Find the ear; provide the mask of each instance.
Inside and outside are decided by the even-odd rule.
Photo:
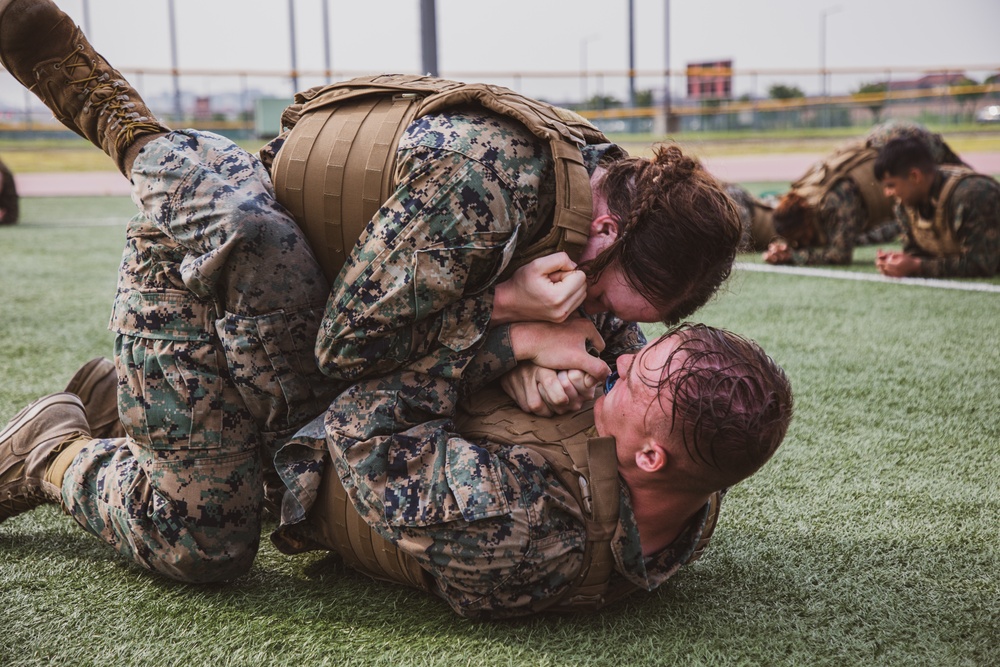
[[[590,238],[599,238],[604,237],[600,240],[610,243],[617,239],[619,232],[619,227],[617,219],[609,214],[605,214],[596,218],[591,222],[590,233]]]
[[[636,466],[641,470],[648,473],[654,473],[665,468],[668,461],[668,456],[666,451],[659,443],[651,439],[643,443],[642,447],[637,450],[635,456]]]

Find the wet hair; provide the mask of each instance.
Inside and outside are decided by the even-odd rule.
[[[654,432],[664,438],[678,434],[698,477],[703,481],[706,490],[718,490],[732,485],[750,476],[769,460],[784,438],[793,414],[793,397],[790,383],[782,368],[769,357],[757,343],[728,331],[700,324],[685,323],[668,331],[659,340],[673,336],[681,339],[664,364],[656,387],[665,419],[653,426]]]
[[[925,141],[913,136],[902,136],[888,140],[879,151],[874,164],[874,174],[876,179],[881,180],[887,176],[899,177],[904,176],[914,168],[926,173],[932,173],[935,169],[935,160]]]
[[[796,245],[802,236],[813,237],[810,233],[818,222],[816,217],[817,213],[814,207],[810,206],[805,198],[794,192],[790,192],[782,196],[775,208],[772,217],[775,233],[789,241],[792,245]]]
[[[657,309],[665,322],[672,323],[690,315],[708,301],[730,274],[742,233],[738,210],[722,185],[695,160],[683,154],[679,147],[673,144],[656,146],[654,158],[628,157],[605,164],[607,171],[598,185],[606,197],[609,212],[618,222],[618,238],[584,268],[590,278],[595,281],[606,268],[617,265],[630,285]]]

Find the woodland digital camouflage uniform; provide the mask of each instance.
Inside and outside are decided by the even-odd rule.
[[[851,179],[841,179],[827,194],[819,205],[817,213],[818,220],[828,239],[827,246],[792,250],[792,263],[799,265],[828,264],[850,264],[855,246],[888,242],[896,239],[902,230],[898,220],[888,220],[880,222],[866,232],[863,228],[866,219],[866,209],[860,188]],[[916,137],[927,145],[937,163],[962,164],[960,160],[938,133],[931,132],[921,125],[904,121],[891,121],[875,126],[866,137],[866,146],[877,149],[891,139],[899,137]]]
[[[193,133],[175,133],[146,145],[134,168],[135,200],[145,214],[131,222],[111,327],[117,332],[116,363],[120,377],[119,408],[130,439],[93,441],[69,468],[63,493],[68,510],[87,530],[103,538],[131,560],[178,579],[195,581],[239,575],[251,564],[259,541],[263,478],[273,454],[298,428],[323,411],[342,384],[319,375],[312,354],[328,288],[298,228],[274,199],[270,182],[259,163],[224,139]],[[379,228],[364,247],[400,240],[400,271],[416,266],[415,304],[401,306],[389,288],[392,271],[333,292],[329,313],[357,307],[347,318],[367,327],[347,341],[367,357],[345,364],[345,375],[380,372],[401,362],[444,379],[443,397],[420,393],[421,405],[401,421],[433,419],[454,404],[458,383],[468,366],[485,381],[515,366],[506,326],[487,330],[490,279],[503,270],[518,240],[543,227],[538,219],[551,211],[551,192],[539,174],[547,165],[533,139],[504,136],[508,152],[487,149],[494,172],[479,176],[444,159],[440,168],[451,180],[435,181],[436,154],[430,144],[453,142],[456,136],[428,131],[414,152],[431,156],[425,163],[415,158],[411,192],[398,200],[404,215],[398,229]],[[468,254],[432,223],[422,235],[423,220],[459,220],[455,234],[466,234],[465,221],[484,229],[493,209],[510,212],[507,232],[478,234],[487,250]],[[318,451],[291,447],[285,455],[283,471],[292,491],[303,490],[307,508]],[[644,343],[638,327],[605,317],[609,356]],[[482,136],[504,122],[477,117],[459,140],[482,147]],[[535,193],[514,178],[523,173],[540,181]],[[504,200],[493,201],[505,187],[517,190]],[[467,294],[455,292],[456,275],[463,279]],[[445,309],[439,317],[428,317],[431,307]],[[453,309],[445,307],[456,294],[460,299]],[[307,451],[301,460],[287,454]]]
[[[418,561],[431,576],[433,590],[461,616],[499,618],[533,613],[540,604],[561,594],[580,570],[588,525],[576,500],[541,455],[525,447],[501,443],[487,438],[468,439],[454,433],[455,427],[450,419],[427,420],[423,410],[427,396],[451,396],[446,381],[417,372],[401,371],[387,377],[357,383],[335,401],[323,424],[319,419],[312,426],[312,437],[329,441],[336,471],[365,522]],[[621,578],[641,590],[653,590],[674,574],[691,557],[704,528],[709,506],[694,516],[674,542],[648,558],[644,556],[627,486],[620,484],[620,512],[612,543],[614,578]],[[570,434],[574,420],[593,424],[592,405],[578,413],[551,418]],[[401,420],[418,425],[411,430],[399,431]],[[436,405],[435,410],[454,412],[455,405]]]
[[[263,461],[295,431],[329,404],[336,387],[316,371],[311,352],[328,287],[298,227],[274,200],[268,177],[259,162],[223,138],[194,132],[176,132],[148,143],[132,169],[133,198],[143,213],[130,221],[110,328],[116,332],[115,354],[119,383],[119,411],[129,438],[92,441],[74,461],[63,482],[63,497],[67,513],[130,560],[177,579],[192,581],[225,579],[246,572],[256,553],[261,528]]]
[[[1000,269],[1000,183],[991,177],[982,174],[961,180],[950,197],[945,218],[951,224],[962,250],[960,254],[954,256],[934,257],[916,243],[910,232],[909,221],[901,205],[896,206],[896,216],[903,228],[903,251],[922,258],[918,275],[925,277],[986,277],[996,275]],[[921,215],[928,220],[932,220],[937,208],[936,198],[943,185],[943,179],[940,174],[931,189],[932,203],[920,209]]]
[[[867,218],[866,208],[860,188],[851,179],[842,178],[825,195],[819,205],[816,213],[819,224],[827,235],[827,244],[823,246],[797,249],[792,250],[792,263],[799,265],[826,264],[849,264],[853,256],[853,250]],[[898,225],[891,225],[886,231],[898,233]]]
[[[369,375],[339,397],[323,419],[317,419],[279,452],[275,464],[297,503],[284,502],[281,527],[273,537],[280,548],[310,511],[330,455],[359,512],[377,530],[420,561],[435,579],[440,593],[462,615],[511,615],[528,612],[531,602],[555,595],[578,565],[585,527],[577,520],[579,510],[547,464],[523,452],[467,441],[455,433],[453,417],[457,401],[516,366],[506,326],[489,328],[490,289],[520,245],[540,233],[553,208],[554,186],[548,149],[523,129],[501,117],[471,113],[426,116],[409,127],[400,144],[399,162],[405,175],[396,193],[380,210],[380,228],[370,228],[333,289],[317,348],[323,369],[340,376]],[[595,319],[607,342],[606,358],[643,346],[644,339],[638,327],[607,315]],[[647,581],[641,567],[630,570],[650,588],[664,578],[657,568]],[[588,164],[592,170],[600,153],[587,150]],[[675,570],[674,553],[662,570]],[[507,588],[497,585],[510,576]]]
[[[426,395],[422,408],[431,416],[447,416],[463,385],[468,392],[516,367],[507,326],[490,327],[492,288],[520,248],[545,231],[554,211],[555,184],[549,147],[512,120],[492,114],[455,112],[422,117],[408,127],[399,143],[397,170],[401,175],[398,188],[369,225],[333,287],[317,343],[317,357],[324,372],[339,379],[373,377],[402,369],[446,380],[434,392],[447,391],[448,396]],[[609,360],[646,343],[638,326],[607,315],[593,318],[607,345],[603,356]],[[592,171],[611,144],[585,148],[587,167]],[[267,152],[281,150],[273,144]]]
[[[753,195],[747,190],[738,184],[732,183],[727,183],[724,185],[726,193],[732,200],[736,207],[740,220],[742,231],[740,246],[741,250],[746,251],[753,247],[753,241],[751,232],[754,214],[755,202]]]

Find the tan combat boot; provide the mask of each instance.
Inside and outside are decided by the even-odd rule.
[[[114,363],[104,357],[91,360],[78,370],[65,389],[66,392],[78,395],[84,406],[91,437],[101,439],[126,437],[126,433],[119,418],[117,403],[117,375]]]
[[[66,392],[48,396],[33,402],[14,417],[0,433],[0,522],[46,503],[61,503],[61,479],[73,458],[90,439],[83,404],[77,396]],[[57,458],[61,459],[60,472],[56,474],[49,470]]]
[[[134,89],[89,43],[78,26],[50,0],[0,0],[0,63],[23,85],[43,101],[59,121],[103,150],[113,159],[127,177],[135,151],[126,159],[128,150],[138,137],[170,131],[154,117]]]

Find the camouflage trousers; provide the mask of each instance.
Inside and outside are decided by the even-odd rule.
[[[133,198],[142,213],[130,221],[110,328],[116,332],[115,361],[119,378],[118,407],[128,438],[91,441],[69,469],[63,484],[63,505],[79,524],[135,563],[178,580],[197,582],[226,580],[248,571],[260,540],[264,474],[272,453],[300,427],[329,406],[333,388],[315,367],[313,348],[329,287],[298,227],[274,198],[271,181],[257,159],[221,137],[192,131],[173,132],[146,145],[132,171]]]

